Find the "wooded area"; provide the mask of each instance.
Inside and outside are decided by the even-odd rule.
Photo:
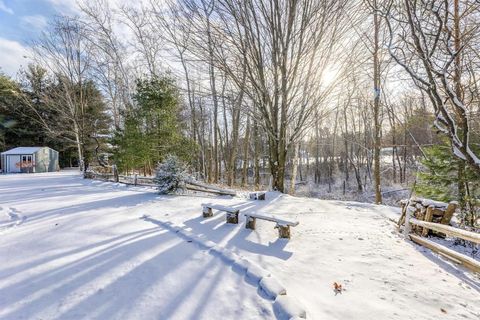
[[[414,187],[417,194],[441,201],[457,200],[462,210],[462,222],[471,226],[478,222],[480,201],[480,99],[479,95],[480,47],[479,36],[480,2],[471,0],[438,1],[392,0],[283,0],[185,0],[143,1],[116,6],[105,0],[80,1],[81,13],[76,16],[58,16],[32,45],[32,63],[13,78],[2,75],[0,81],[0,150],[23,145],[47,145],[60,151],[61,165],[111,173],[114,167],[124,174],[153,175],[158,162],[172,154],[189,164],[193,174],[203,182],[259,190],[269,187],[282,192],[383,203],[385,195],[396,196],[394,191]]]

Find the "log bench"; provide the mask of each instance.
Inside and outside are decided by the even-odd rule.
[[[245,228],[255,230],[256,224],[256,219],[259,219],[269,221],[277,223],[276,224],[275,228],[277,228],[279,232],[279,238],[285,238],[290,239],[290,228],[291,226],[295,227],[300,223],[297,221],[287,219],[278,217],[270,214],[261,213],[257,213],[249,213],[245,214],[246,219],[246,223]]]
[[[211,204],[202,204],[203,212],[203,217],[205,218],[214,216],[213,215],[213,209],[226,212],[226,222],[229,223],[234,224],[238,224],[238,216],[240,211],[236,208],[226,206]]]
[[[266,198],[266,191],[256,191],[258,192],[253,192],[249,193],[249,199],[252,200],[265,200]]]

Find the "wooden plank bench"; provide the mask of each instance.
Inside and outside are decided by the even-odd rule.
[[[246,223],[245,228],[255,230],[256,223],[256,219],[259,219],[269,221],[277,223],[275,227],[279,230],[279,238],[290,238],[290,227],[296,227],[300,222],[283,218],[281,218],[270,214],[260,213],[253,213],[249,213],[245,214],[246,219]]]
[[[266,198],[266,191],[255,191],[257,192],[253,192],[249,193],[249,199],[252,200],[265,200]]]
[[[227,223],[238,224],[238,217],[240,210],[236,208],[208,203],[209,204],[202,204],[203,212],[203,217],[205,218],[214,216],[213,215],[213,209],[226,212],[226,221]]]

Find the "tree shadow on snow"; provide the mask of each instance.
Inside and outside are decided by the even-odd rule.
[[[422,246],[416,244],[412,242],[412,244],[415,248],[418,251],[427,258],[436,264],[441,268],[447,273],[454,276],[471,287],[473,289],[480,293],[480,283],[473,280],[469,277],[469,271],[464,268],[465,267],[455,265],[453,262],[447,261],[434,253],[430,250]]]
[[[143,205],[147,202],[158,200],[158,195],[146,192],[147,193],[121,195],[113,198],[109,193],[109,198],[104,198],[91,201],[82,202],[79,204],[71,205],[67,205],[57,208],[48,210],[40,211],[27,215],[27,223],[40,222],[45,221],[43,220],[59,217],[91,211],[96,214],[100,214],[104,208],[110,211],[114,208],[134,207],[138,205]],[[44,198],[45,202],[49,201],[48,198]]]
[[[231,249],[240,249],[249,252],[265,256],[272,256],[283,260],[287,260],[294,254],[284,250],[289,240],[276,238],[267,244],[261,243],[258,231],[245,228],[245,213],[255,212],[260,211],[268,213],[273,211],[268,208],[271,204],[279,199],[282,195],[278,194],[265,201],[248,201],[231,206],[240,210],[239,219],[239,224],[230,224],[226,223],[226,216],[225,212],[219,212],[215,210],[213,217],[203,218],[200,208],[198,216],[183,222],[185,226],[191,229],[194,234],[205,236],[207,239],[216,243],[223,243]],[[273,222],[264,222],[269,225],[275,228]],[[263,221],[258,220],[257,223],[263,223]]]
[[[56,315],[59,319],[66,318],[87,318],[107,319],[131,310],[135,307],[135,300],[143,294],[158,280],[172,272],[188,261],[188,257],[178,257],[179,245],[187,243],[170,234],[164,229],[150,228],[141,231],[113,238],[57,255],[35,261],[21,267],[15,273],[38,267],[46,266],[47,271],[30,270],[22,280],[0,289],[0,308],[4,308],[19,301],[24,301],[21,306],[4,314],[8,319],[31,318],[37,317],[43,311],[56,306],[59,311]],[[141,259],[142,254],[148,252],[158,244],[162,244],[162,248],[149,259]],[[79,302],[61,311],[63,305],[69,303],[70,298]],[[89,285],[92,289],[98,286],[97,280],[104,283],[99,290],[90,292]],[[48,269],[48,264],[59,264],[55,267]],[[139,257],[141,262],[136,266],[135,262]],[[77,258],[79,254],[83,256]]]

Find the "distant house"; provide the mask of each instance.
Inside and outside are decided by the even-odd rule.
[[[19,147],[0,153],[0,156],[2,172],[7,173],[29,173],[48,172],[59,171],[59,159],[58,152],[48,147]]]

